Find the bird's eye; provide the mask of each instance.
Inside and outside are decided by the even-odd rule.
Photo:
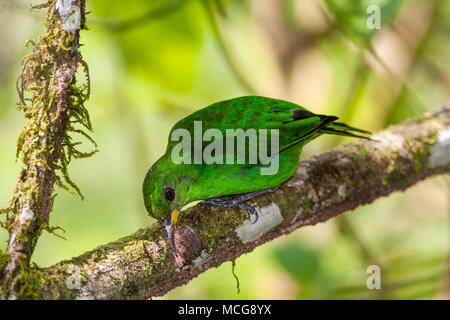
[[[175,192],[172,188],[168,187],[166,187],[164,191],[164,195],[166,199],[166,200],[170,201],[174,200],[175,196]]]

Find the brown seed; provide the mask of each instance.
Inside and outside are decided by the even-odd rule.
[[[190,227],[185,225],[180,225],[177,229],[174,234],[174,242],[177,253],[182,259],[183,264],[192,260],[199,256],[202,249],[202,243],[201,239],[199,235],[195,230]]]

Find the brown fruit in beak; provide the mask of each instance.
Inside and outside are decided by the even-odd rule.
[[[200,255],[202,248],[202,242],[201,238],[197,232],[192,228],[186,225],[182,225],[177,228],[174,234],[174,242],[176,250],[177,255],[176,260],[178,267],[180,267],[187,263],[191,261]]]

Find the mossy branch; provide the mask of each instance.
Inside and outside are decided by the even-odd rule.
[[[35,287],[40,297],[50,299],[142,299],[163,295],[173,288],[183,285],[211,267],[216,267],[227,261],[231,261],[265,243],[306,225],[311,225],[328,220],[343,212],[348,211],[396,191],[401,191],[428,177],[438,174],[448,174],[450,170],[450,106],[443,106],[431,113],[416,119],[406,121],[374,135],[372,141],[360,140],[335,148],[329,152],[302,161],[295,175],[275,192],[258,198],[253,203],[258,209],[260,216],[256,224],[250,224],[246,213],[239,209],[227,209],[212,207],[201,204],[189,209],[182,214],[179,224],[192,227],[201,239],[202,246],[201,254],[179,270],[164,238],[164,230],[158,223],[114,242],[104,245],[73,259],[64,261],[35,274],[41,285]],[[188,241],[183,249],[190,250]]]
[[[85,0],[62,1],[58,0],[51,0],[32,8],[37,9],[47,8],[46,33],[36,41],[27,41],[33,48],[32,52],[23,59],[21,72],[17,81],[17,87],[19,98],[18,109],[24,112],[25,118],[29,120],[19,137],[17,145],[17,157],[21,156],[24,166],[20,172],[19,179],[7,208],[0,211],[7,216],[3,225],[8,231],[10,236],[6,253],[0,253],[0,280],[2,284],[0,292],[0,296],[9,298],[16,297],[35,297],[35,292],[29,291],[22,280],[30,275],[40,273],[29,267],[29,261],[42,230],[55,231],[48,224],[54,197],[54,184],[81,195],[80,190],[70,178],[68,172],[68,166],[72,158],[88,157],[95,152],[83,153],[75,147],[80,143],[73,141],[72,133],[83,136],[93,142],[86,131],[92,131],[92,126],[84,103],[89,95],[89,77],[87,64],[83,60],[79,51],[79,34],[85,23]],[[85,83],[80,83],[76,78],[76,73],[80,65],[85,74]]]

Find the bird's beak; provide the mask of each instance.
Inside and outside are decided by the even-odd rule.
[[[179,210],[176,208],[172,211],[171,216],[171,220],[174,231],[175,230],[177,229],[177,223],[179,214]]]

